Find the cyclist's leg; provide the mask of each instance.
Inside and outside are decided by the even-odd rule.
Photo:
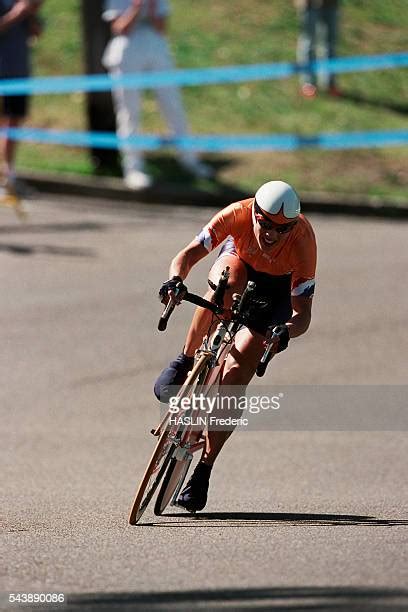
[[[264,348],[265,333],[270,325],[274,325],[288,321],[292,315],[292,309],[290,293],[290,277],[269,277],[264,274],[256,273],[255,277],[250,271],[251,277],[255,280],[258,291],[266,295],[274,295],[276,301],[270,309],[263,314],[259,314],[252,322],[253,329],[244,328],[236,335],[235,342],[226,360],[221,385],[227,387],[230,395],[232,387],[236,387],[236,391],[240,396],[244,394],[245,388],[253,378]],[[208,435],[205,452],[202,459],[212,465],[225,442],[233,431],[229,431],[210,431]]]
[[[189,481],[180,494],[178,501],[179,505],[190,511],[202,510],[206,505],[212,466],[225,443],[233,431],[233,426],[227,430],[208,430],[205,436],[206,440],[202,456]],[[244,328],[235,336],[235,345],[231,350],[226,361],[222,385],[239,385],[237,391],[240,396],[245,386],[249,383],[255,373],[257,365],[262,354],[264,336]]]
[[[237,393],[241,396],[244,392],[246,387],[254,376],[258,364],[264,349],[263,343],[265,338],[262,334],[243,328],[236,336],[234,345],[231,350],[228,356],[225,364],[224,373],[221,385],[228,386],[230,394],[230,387],[237,386]],[[205,463],[212,465],[216,459],[226,441],[233,432],[233,428],[226,430],[209,430],[206,437],[206,445],[201,460]]]
[[[224,368],[220,391],[222,394],[222,386],[225,390],[225,395],[231,396],[231,385],[236,387],[235,393],[239,396],[243,395],[246,387],[253,377],[264,349],[265,334],[269,325],[287,321],[290,317],[292,311],[290,297],[290,278],[275,279],[263,278],[258,273],[254,276],[251,270],[247,268],[248,274],[267,295],[271,293],[279,297],[269,312],[265,313],[262,317],[257,316],[252,323],[256,329],[243,328],[236,336],[234,344],[227,358]],[[206,435],[206,444],[200,461],[189,482],[180,495],[179,503],[188,510],[200,510],[205,507],[211,470],[217,457],[234,428],[232,426],[227,430],[210,429]],[[241,416],[237,414],[233,418]]]

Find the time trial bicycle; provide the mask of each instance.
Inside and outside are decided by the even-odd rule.
[[[138,522],[161,484],[154,507],[155,515],[161,515],[169,504],[177,507],[177,498],[185,480],[194,454],[203,450],[205,444],[204,429],[188,423],[188,419],[174,419],[174,406],[180,406],[184,400],[200,395],[205,389],[205,394],[215,390],[221,381],[226,359],[233,346],[235,337],[240,328],[247,324],[253,305],[260,301],[255,294],[256,287],[254,282],[249,281],[242,295],[234,294],[231,308],[224,309],[224,295],[228,287],[229,271],[228,266],[222,273],[217,285],[208,281],[214,293],[211,301],[189,292],[182,283],[177,286],[174,299],[168,302],[159,320],[158,329],[164,331],[175,306],[183,300],[207,309],[213,313],[211,324],[200,348],[196,351],[194,364],[184,383],[175,396],[175,400],[160,422],[151,432],[158,440],[135,496],[129,517],[129,524],[134,525]],[[265,343],[265,349],[257,368],[257,376],[263,376],[272,354],[274,334],[270,332]]]

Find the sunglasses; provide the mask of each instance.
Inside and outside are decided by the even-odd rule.
[[[256,220],[262,229],[267,230],[275,230],[279,234],[284,234],[290,232],[293,228],[296,225],[297,221],[285,224],[277,224],[273,222],[268,218],[266,216],[255,200],[254,201],[254,208],[255,216]]]

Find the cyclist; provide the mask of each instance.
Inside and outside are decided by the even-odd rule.
[[[228,355],[221,384],[246,386],[253,377],[264,349],[265,334],[272,327],[276,334],[272,350],[274,354],[287,348],[289,340],[305,333],[310,325],[316,263],[316,242],[311,224],[300,212],[299,197],[291,186],[282,181],[271,181],[262,185],[253,197],[231,204],[216,214],[195,239],[177,254],[170,265],[169,280],[163,283],[159,293],[162,302],[175,298],[176,285],[184,281],[193,266],[215,248],[225,242],[209,274],[210,282],[217,283],[222,271],[229,265],[230,275],[224,303],[227,308],[231,306],[233,293],[242,293],[249,279],[255,282],[257,295],[267,296],[267,307],[261,309],[236,335],[234,348]],[[197,307],[182,352],[159,376],[154,387],[155,396],[167,402],[171,386],[181,386],[193,366],[194,356],[210,326],[212,314],[206,309]],[[202,510],[206,503],[211,469],[222,447],[232,431],[207,431],[205,450],[190,480],[179,496],[178,504],[190,511]],[[211,301],[212,289],[204,296]]]

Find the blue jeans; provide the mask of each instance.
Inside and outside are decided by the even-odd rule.
[[[298,41],[297,52],[297,62],[301,65],[306,65],[317,58],[326,59],[334,58],[337,32],[338,8],[336,4],[330,3],[330,7],[323,4],[322,8],[317,8],[310,6],[302,11],[301,16],[301,29]],[[335,85],[335,76],[326,71],[319,72],[318,76],[314,71],[306,68],[301,74],[301,82],[315,85],[320,84],[324,89]]]

